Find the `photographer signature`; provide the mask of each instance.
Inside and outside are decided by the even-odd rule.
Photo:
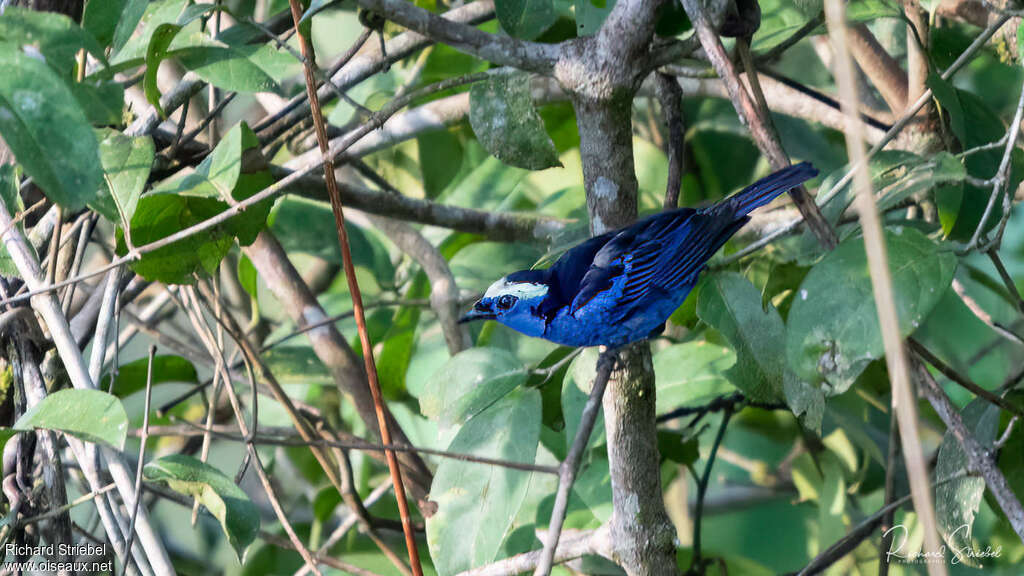
[[[909,533],[908,529],[902,524],[898,524],[891,527],[883,534],[883,538],[892,535],[890,548],[886,553],[886,561],[891,562],[894,557],[900,562],[907,563],[927,563],[946,560],[947,551],[952,552],[952,557],[948,559],[951,564],[960,564],[969,559],[977,560],[987,558],[999,558],[1002,553],[1002,546],[978,548],[971,544],[970,525],[966,524],[959,527],[950,534],[950,540],[967,542],[969,543],[959,548],[942,546],[936,551],[929,552],[921,551],[910,553],[904,552]]]

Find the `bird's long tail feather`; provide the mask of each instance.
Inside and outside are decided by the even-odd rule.
[[[767,204],[779,195],[791,189],[812,178],[818,174],[818,170],[806,161],[776,172],[754,183],[727,199],[723,204],[728,205],[733,211],[735,217],[741,217],[759,207]]]

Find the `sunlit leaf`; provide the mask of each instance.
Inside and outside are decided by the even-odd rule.
[[[799,288],[788,317],[786,350],[790,365],[798,377],[812,384],[824,383],[832,394],[844,392],[869,363],[884,354],[872,287],[862,238],[854,237],[844,241],[810,271]],[[950,284],[958,259],[951,253],[942,251],[918,230],[907,227],[887,231],[885,237],[901,336],[911,334],[929,314]]]
[[[449,576],[495,560],[527,492],[531,476],[530,472],[446,459],[437,468],[430,491],[431,499],[438,504],[437,512],[426,520],[426,536],[434,566],[440,576]],[[447,448],[451,451],[503,459],[533,464],[538,444],[541,422],[541,403],[539,391],[520,388],[512,392],[466,422]]]
[[[126,441],[128,422],[126,412],[119,399],[112,395],[96,390],[64,389],[49,395],[22,415],[13,426],[15,430],[23,431],[37,429],[45,429],[63,432],[87,441],[103,443],[121,449]]]
[[[454,356],[429,379],[420,397],[420,408],[423,415],[438,422],[444,428],[462,424],[525,382],[528,376],[526,369],[510,352],[496,348],[470,348]]]
[[[470,123],[478,139],[487,151],[506,164],[532,170],[537,170],[561,165],[553,143],[546,132],[542,121],[533,106],[529,84],[529,75],[522,72],[500,72],[494,74],[486,81],[473,84],[470,95]]]
[[[100,160],[104,173],[103,182],[99,188],[96,198],[89,205],[112,222],[122,225],[132,220],[142,191],[148,179],[154,156],[154,146],[150,137],[141,137],[131,138],[113,129],[98,131]]]
[[[246,549],[259,532],[260,520],[258,509],[244,492],[222,472],[216,468],[184,454],[173,454],[148,462],[143,469],[144,480],[163,484],[175,491],[197,499],[219,522],[238,559],[242,558]]]
[[[0,86],[0,134],[26,172],[51,200],[72,210],[80,208],[93,199],[102,177],[96,137],[73,95],[62,80],[42,61],[21,51],[12,44],[0,42],[0,67],[4,76]]]

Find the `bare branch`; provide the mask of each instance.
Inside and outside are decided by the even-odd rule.
[[[506,36],[493,35],[469,26],[443,18],[404,0],[358,0],[361,6],[437,42],[441,42],[466,53],[493,63],[541,73],[551,73],[559,56],[557,46],[525,41]],[[482,4],[493,8],[492,0],[481,0]]]

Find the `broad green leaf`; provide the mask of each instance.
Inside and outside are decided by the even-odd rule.
[[[119,399],[112,395],[96,390],[64,389],[49,395],[27,411],[18,419],[13,428],[19,431],[38,429],[45,429],[63,432],[90,442],[107,444],[118,449],[122,449],[126,439],[128,423],[126,412]]]
[[[67,84],[89,122],[95,126],[114,126],[122,123],[124,118],[123,112],[124,104],[124,86],[116,81],[94,81],[87,79],[82,82],[75,82]]]
[[[222,89],[243,92],[264,92],[278,89],[278,82],[296,62],[289,53],[263,41],[264,37],[260,31],[243,24],[239,24],[212,40],[200,34],[193,34],[187,41],[188,47],[174,50],[172,55],[178,59],[182,65],[198,74],[202,79]],[[254,39],[259,39],[260,43],[249,43]]]
[[[948,114],[950,128],[963,149],[973,148],[999,140],[1005,133],[1005,127],[1002,119],[985,101],[976,94],[957,88],[933,74],[927,81],[941,109]],[[992,191],[990,187],[980,188],[965,182],[962,187],[954,185],[943,188],[936,196],[936,202],[944,230],[949,238],[956,240],[965,240],[973,235],[985,210]],[[963,162],[967,173],[978,178],[990,178],[997,172],[1004,150],[1002,146],[976,152],[964,158]],[[1024,155],[1015,150],[1012,160],[1012,167],[1009,188],[1015,190],[1024,175]],[[994,226],[1002,212],[1001,204],[997,202],[993,213],[987,223],[988,228]]]
[[[439,576],[448,576],[495,561],[527,493],[532,473],[512,469],[446,459],[437,468],[430,491],[431,499],[438,504],[437,512],[426,520],[426,535],[431,558]],[[539,439],[541,423],[541,400],[538,390],[516,389],[466,422],[447,448],[451,451],[527,463],[534,463]]]
[[[152,372],[152,386],[169,382],[199,383],[198,376],[195,368],[191,362],[179,356],[163,355],[158,355],[153,357]],[[113,392],[119,397],[123,398],[145,388],[149,369],[149,359],[145,357],[119,366]],[[102,380],[100,386],[103,390],[109,389],[111,376],[107,375]]]
[[[228,477],[218,469],[189,456],[181,454],[173,454],[148,462],[143,469],[144,480],[163,484],[175,491],[196,498],[220,523],[239,561],[244,555],[246,549],[258,534],[260,525],[259,511],[246,494]]]
[[[966,476],[938,485],[935,489],[936,517],[938,530],[952,550],[961,550],[972,545],[970,537],[975,517],[978,512],[985,490],[985,483],[982,477]],[[980,444],[990,449],[995,439],[1000,419],[1000,409],[983,399],[975,399],[962,410],[963,422]],[[960,443],[951,432],[947,430],[940,446],[935,471],[935,479],[941,480],[961,474],[970,469],[967,457]],[[961,559],[969,565],[976,565],[976,561],[966,555]]]
[[[600,28],[606,18],[616,4],[616,0],[573,0],[577,35],[581,37],[594,35]]]
[[[538,170],[561,165],[554,145],[545,130],[542,120],[534,108],[530,93],[529,75],[522,72],[497,72],[486,81],[473,84],[470,93],[470,123],[479,141],[489,153],[508,165],[534,170]]]
[[[526,382],[528,374],[523,365],[508,351],[496,348],[471,348],[455,355],[429,379],[419,399],[421,414],[438,422],[442,428],[460,425]]]
[[[736,355],[728,348],[703,340],[699,340],[670,346],[659,351],[653,356],[653,363],[657,385],[657,413],[662,414],[679,407],[699,404],[719,395],[733,391],[735,388],[726,377],[726,371],[735,365]]]
[[[121,64],[134,61],[141,63],[144,58],[152,36],[158,27],[167,23],[172,24],[177,23],[179,16],[183,13],[187,0],[158,0],[147,4],[141,0],[129,0],[128,10],[136,9],[136,12],[126,12],[119,23],[114,38],[114,48],[116,55],[110,59],[112,64]],[[140,16],[135,15],[140,8],[144,11]],[[132,35],[138,26],[140,33]],[[134,19],[134,23],[129,22]]]
[[[783,382],[787,368],[785,360],[785,327],[780,316],[772,305],[762,309],[760,293],[748,280],[736,273],[723,273],[712,276],[704,285],[697,304],[697,314],[703,321],[723,334],[729,341],[736,352],[736,363],[725,372],[729,380],[749,398],[756,401],[769,402],[783,399]]]
[[[236,201],[240,201],[269,186],[273,181],[258,150],[258,140],[246,124],[242,123],[227,133],[211,154],[190,174],[158,186],[154,192],[140,198],[131,221],[130,238],[136,246],[154,242],[223,212],[229,205],[222,199],[229,195]],[[148,279],[171,283],[191,283],[193,273],[213,273],[236,239],[243,245],[251,244],[265,225],[272,201],[265,201],[249,208],[240,214],[211,229],[146,254],[132,266],[135,271]],[[123,236],[118,232],[118,254],[128,253]]]
[[[237,274],[240,285],[252,299],[258,298],[258,273],[251,260],[244,253],[238,261]]]
[[[147,0],[106,0],[97,2],[86,2],[82,17],[82,27],[93,35],[100,45],[106,46],[114,43],[113,52],[116,53],[127,39],[126,35],[120,45],[114,44],[115,33],[120,26],[134,30],[146,7]],[[124,21],[123,25],[119,24]]]
[[[511,36],[531,40],[537,37],[553,24],[558,18],[558,14],[555,9],[553,0],[496,0],[495,5],[495,12],[502,29]]]
[[[22,47],[27,53],[31,50],[39,54],[46,63],[61,75],[69,78],[78,50],[84,49],[101,60],[105,60],[105,55],[95,38],[67,16],[54,12],[35,11],[15,6],[7,8],[0,19],[0,42],[6,42]]]
[[[908,198],[922,194],[936,187],[953,185],[962,183],[967,175],[964,165],[955,157],[947,152],[942,151],[924,163],[914,166],[910,169],[891,186],[879,190],[882,196],[878,202],[879,210],[885,210],[898,204]]]
[[[333,385],[333,380],[327,369],[310,347],[288,346],[281,346],[270,349],[261,355],[264,361],[275,377],[283,384],[316,385]]]
[[[99,188],[96,198],[90,203],[91,207],[111,221],[122,226],[131,221],[136,209],[141,193],[144,188],[149,176],[154,157],[154,145],[149,137],[130,138],[113,129],[98,130],[100,160],[104,173],[103,181]]]
[[[168,48],[182,27],[177,24],[166,23],[158,26],[152,33],[146,52],[145,72],[143,82],[144,91],[146,98],[156,109],[162,118],[167,117],[160,104],[161,95],[156,83],[160,64],[168,56]]]
[[[19,50],[11,43],[0,43],[0,70],[4,71],[4,81],[0,83],[0,134],[26,172],[51,200],[71,210],[79,209],[92,200],[102,177],[98,152],[98,143],[88,122],[73,95],[62,80],[42,61]]]
[[[846,391],[868,363],[884,354],[872,287],[862,237],[848,238],[811,269],[801,285],[788,317],[786,349],[790,365],[798,377],[812,384],[822,384],[831,395]],[[951,253],[942,251],[919,231],[908,227],[889,229],[885,236],[901,336],[910,335],[933,309],[951,282],[958,259]]]
[[[4,164],[0,166],[0,196],[8,214],[14,217],[25,208],[19,192],[19,185],[20,175],[16,165]],[[0,242],[0,275],[17,277],[19,273],[3,242]]]

